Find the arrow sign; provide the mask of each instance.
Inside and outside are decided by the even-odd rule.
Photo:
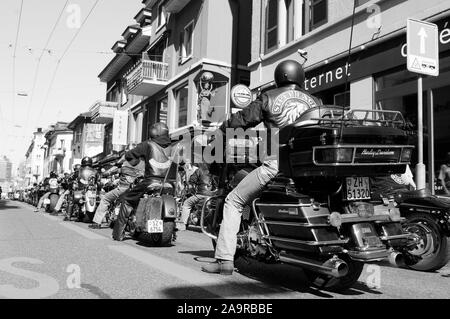
[[[412,19],[408,19],[407,26],[407,64],[408,70],[412,72],[426,75],[437,76],[439,75],[439,52],[438,29],[437,25],[422,21]]]
[[[424,28],[422,27],[419,32],[418,35],[420,38],[420,54],[425,54],[426,52],[426,39],[428,36]]]

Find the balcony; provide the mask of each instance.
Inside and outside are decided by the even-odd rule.
[[[114,102],[96,102],[91,108],[90,110],[93,122],[99,124],[109,124],[113,122],[114,117],[114,113],[118,106],[118,103]]]
[[[143,59],[135,65],[131,70],[126,77],[128,93],[133,95],[146,96],[152,96],[168,84],[168,63],[158,62],[146,59]]]
[[[191,0],[168,0],[165,7],[166,11],[170,13],[177,13],[181,11],[190,1]]]
[[[56,148],[52,150],[51,155],[55,157],[64,157],[66,153],[66,148]]]

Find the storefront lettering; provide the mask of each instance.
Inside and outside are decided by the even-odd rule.
[[[342,66],[334,70],[329,71],[322,73],[318,75],[305,80],[305,89],[307,90],[322,86],[322,85],[331,83],[335,80],[341,80],[344,76],[346,74],[348,77],[351,76],[350,70],[351,66],[352,65],[348,63],[344,66]],[[345,69],[345,73],[344,72]]]
[[[439,34],[439,40],[442,45],[449,44],[450,42],[450,29],[448,26],[448,22],[446,22],[444,26],[444,28]],[[405,42],[401,48],[401,52],[402,56],[406,58],[407,56],[407,45]]]

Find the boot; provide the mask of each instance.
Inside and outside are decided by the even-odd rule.
[[[233,261],[221,260],[216,260],[216,262],[212,263],[207,264],[209,265],[202,266],[202,271],[209,273],[219,274],[224,275],[232,275],[232,274],[234,270],[234,263]]]
[[[125,201],[123,201],[121,205],[119,214],[117,217],[117,219],[114,224],[112,235],[113,239],[117,241],[123,241],[124,239],[124,234],[128,219],[131,213],[132,213],[133,207],[130,205]]]

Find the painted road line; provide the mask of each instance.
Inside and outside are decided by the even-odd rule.
[[[244,298],[247,296],[254,298],[259,295],[263,298],[275,297],[286,298],[286,293],[292,291],[282,288],[274,288],[255,281],[245,283],[245,289],[237,283],[223,280],[224,276],[211,275],[201,272],[200,269],[196,270],[183,266],[164,258],[152,254],[143,250],[126,245],[115,245],[108,248],[132,258],[145,264],[155,269],[205,290],[222,298]],[[264,291],[264,294],[256,292],[257,290]]]
[[[88,239],[99,240],[103,240],[107,239],[107,237],[99,235],[93,232],[82,228],[76,225],[64,222],[61,222],[60,225],[65,227],[71,230],[76,232],[82,236]]]

